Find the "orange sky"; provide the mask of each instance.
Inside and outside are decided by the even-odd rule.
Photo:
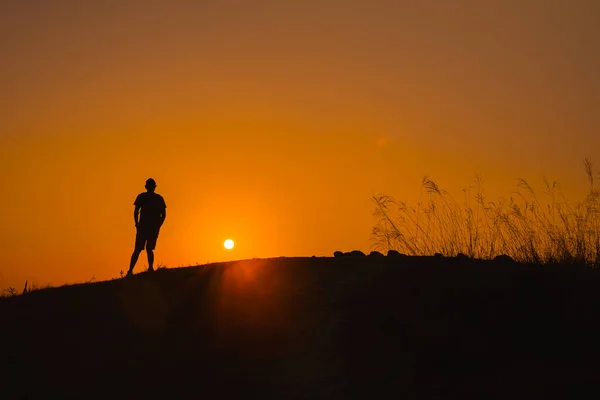
[[[374,223],[370,196],[379,191],[409,200],[416,198],[423,175],[428,174],[452,192],[468,185],[476,171],[484,175],[488,195],[515,190],[516,177],[524,177],[538,185],[542,176],[560,180],[567,194],[577,194],[586,183],[581,161],[586,156],[600,162],[600,53],[600,3],[594,0],[318,1],[75,1],[11,0],[0,3],[0,288],[22,287],[26,278],[38,285],[111,278],[126,270],[134,241],[133,202],[148,177],[155,178],[168,206],[168,216],[157,245],[156,261],[171,267],[222,260],[272,256],[331,255],[334,250],[370,250],[369,233]],[[221,243],[229,237],[237,241],[235,250],[227,253]],[[141,271],[146,261],[143,253],[135,271]]]

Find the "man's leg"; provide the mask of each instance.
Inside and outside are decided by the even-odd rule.
[[[158,235],[159,230],[157,229],[151,232],[148,237],[147,240],[145,249],[146,249],[148,260],[148,271],[154,271],[153,265],[154,263],[154,250],[156,246]]]
[[[153,250],[147,248],[146,250],[147,254],[148,262],[148,269],[149,271],[153,271],[154,270],[153,266],[154,260],[154,254]]]
[[[141,250],[135,249],[131,257],[131,259],[129,269],[127,275],[132,275],[133,271],[133,270],[141,252]]]
[[[134,251],[131,257],[130,264],[127,276],[131,276],[133,274],[133,270],[136,264],[140,254],[144,248],[146,244],[146,240],[145,236],[139,228],[136,233],[136,238],[135,242]]]

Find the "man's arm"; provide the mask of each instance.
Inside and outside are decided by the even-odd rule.
[[[161,227],[162,225],[163,224],[165,219],[166,219],[166,208],[164,208],[161,213],[160,224]]]
[[[140,208],[142,208],[138,205],[135,205],[134,212],[134,220],[136,229],[138,227],[139,219]]]
[[[164,198],[160,197],[162,203],[160,219],[160,223],[159,227],[161,227],[163,225],[164,221],[166,218],[166,203],[164,200]]]

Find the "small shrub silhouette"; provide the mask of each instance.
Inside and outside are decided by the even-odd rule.
[[[358,250],[352,250],[352,251],[344,253],[343,254],[344,256],[349,257],[364,257],[365,255],[362,251]]]
[[[516,261],[509,256],[505,254],[503,254],[495,257],[494,257],[493,261],[498,262],[510,263],[514,263]]]
[[[0,297],[13,297],[18,295],[17,291],[14,287],[10,287],[6,289],[3,289],[1,294]]]
[[[387,256],[390,257],[399,257],[402,255],[398,251],[393,249],[389,249],[387,252]]]

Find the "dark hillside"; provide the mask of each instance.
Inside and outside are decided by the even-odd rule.
[[[551,395],[569,398],[585,393],[594,397],[600,393],[600,274],[595,270],[569,266],[545,266],[431,257],[344,257],[336,258],[284,258],[243,261],[144,273],[126,279],[41,290],[0,301],[0,399],[89,398],[216,398],[337,399],[360,398],[544,398]]]

